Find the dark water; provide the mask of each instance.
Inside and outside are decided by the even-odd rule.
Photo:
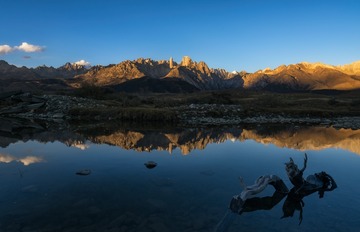
[[[112,231],[214,231],[226,214],[231,198],[242,191],[238,178],[240,175],[249,186],[260,176],[266,174],[274,174],[282,178],[288,187],[292,186],[285,173],[284,164],[291,157],[302,167],[304,152],[308,153],[308,166],[305,172],[305,177],[316,172],[327,171],[336,181],[339,187],[331,192],[326,192],[324,198],[319,199],[317,192],[304,198],[303,219],[299,226],[300,211],[295,211],[293,217],[282,218],[284,199],[270,210],[259,210],[236,215],[228,212],[227,231],[360,231],[360,184],[360,131],[315,127],[272,128],[268,127],[244,128],[176,129],[172,130],[148,129],[141,130],[115,129],[110,132],[106,130],[88,133],[83,130],[71,128],[66,130],[45,129],[41,130],[32,128],[21,131],[1,132],[0,162],[0,231]],[[259,196],[271,196],[275,190],[269,185]],[[86,176],[74,175],[81,169],[91,169],[91,174]],[[150,160],[158,163],[154,169],[147,169],[144,163]]]

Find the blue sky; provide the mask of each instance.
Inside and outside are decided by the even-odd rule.
[[[182,56],[187,55],[196,61],[205,61],[210,67],[223,68],[229,71],[238,70],[254,71],[268,67],[273,68],[283,64],[297,63],[302,61],[319,62],[336,65],[350,63],[360,59],[360,1],[354,0],[329,1],[315,0],[225,0],[218,1],[204,0],[179,1],[143,0],[86,0],[1,0],[0,58],[18,66],[24,65],[31,67],[45,65],[57,67],[69,62],[84,60],[93,65],[117,63],[128,59],[132,60],[141,57],[158,60],[173,57],[175,61],[180,61]]]

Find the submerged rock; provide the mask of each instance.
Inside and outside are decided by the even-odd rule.
[[[82,169],[84,170],[80,170],[76,172],[76,175],[87,175],[91,174],[91,170],[89,169]]]
[[[149,161],[143,164],[149,169],[155,168],[157,165],[157,163],[153,161]]]

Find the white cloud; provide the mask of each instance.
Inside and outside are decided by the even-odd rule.
[[[85,66],[90,66],[90,63],[84,60],[80,60],[73,63],[73,64]]]
[[[13,48],[8,45],[0,45],[0,54],[5,54],[9,53],[13,51]]]
[[[44,51],[45,47],[44,46],[34,45],[30,44],[26,42],[23,42],[20,46],[16,46],[12,47],[8,45],[0,45],[0,55],[10,53],[16,51],[16,50],[21,51],[28,53],[35,52],[40,52]]]
[[[40,52],[44,50],[44,47],[42,46],[34,45],[26,43],[28,42],[24,42],[19,46],[15,46],[14,49],[15,49],[26,52]]]

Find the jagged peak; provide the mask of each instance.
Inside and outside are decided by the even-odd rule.
[[[197,63],[196,62],[192,62],[196,65],[197,68],[201,69],[205,69],[209,70],[209,68],[207,64],[203,61],[201,61]]]
[[[4,60],[0,60],[0,68],[2,72],[12,70],[19,68],[20,70],[20,68],[14,65],[9,64],[8,62]]]
[[[0,60],[0,65],[10,65],[7,61],[3,60]]]
[[[126,60],[121,62],[117,64],[117,66],[125,64],[134,64],[149,65],[151,66],[160,64],[171,63],[167,60],[154,60],[150,58],[145,58],[141,57],[133,60]]]
[[[78,70],[89,69],[91,66],[84,65],[76,63],[72,63],[68,62],[66,63],[62,66],[59,67],[59,69],[65,69],[70,71],[73,70]]]
[[[40,66],[34,68],[35,70],[48,69],[56,69],[52,66],[48,66],[44,64]]]
[[[264,73],[272,71],[270,67],[268,67],[262,70],[263,73],[264,71]]]
[[[182,60],[180,64],[180,66],[190,67],[193,63],[192,59],[188,56],[183,56]]]
[[[134,61],[134,62],[139,63],[147,63],[156,62],[156,61],[150,58],[145,58],[141,57],[135,60]]]

